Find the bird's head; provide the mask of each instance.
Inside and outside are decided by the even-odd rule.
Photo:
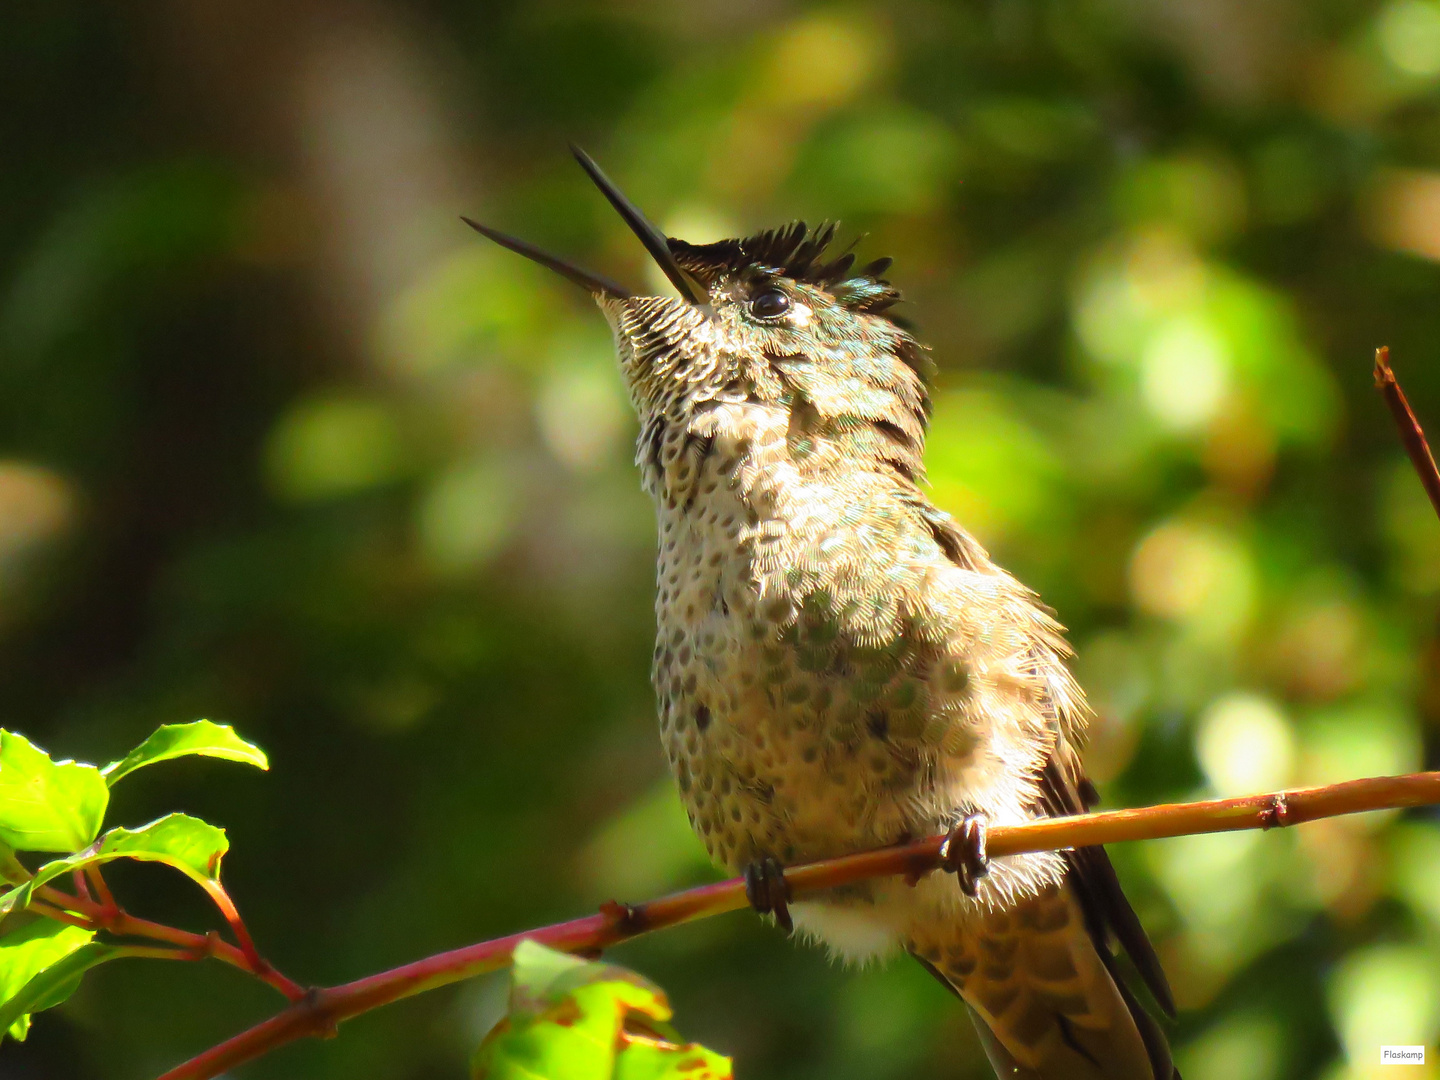
[[[740,238],[699,245],[665,236],[640,213],[587,155],[577,149],[575,156],[642,243],[680,295],[676,297],[641,296],[503,233],[466,221],[492,240],[553,270],[592,293],[612,326],[623,373],[643,426],[659,420],[682,424],[717,401],[739,401],[787,409],[798,439],[812,445],[827,436],[861,444],[914,479],[919,478],[929,404],[926,351],[890,313],[901,295],[883,276],[891,261],[883,258],[858,268],[849,249],[832,256],[833,223],[812,230],[802,222]]]

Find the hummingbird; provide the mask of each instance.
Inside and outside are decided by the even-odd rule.
[[[986,828],[1084,812],[1098,799],[1078,757],[1090,713],[1067,664],[1071,653],[1053,614],[926,494],[923,455],[930,404],[931,358],[894,308],[901,298],[883,258],[859,266],[851,249],[835,249],[836,226],[799,223],[703,245],[669,237],[655,227],[583,151],[571,147],[578,161],[679,294],[644,297],[503,232],[463,219],[490,239],[590,291],[612,329],[620,366],[640,423],[635,462],[658,515],[658,558],[653,678],[663,747],[693,828],[716,864],[744,876],[751,905],[851,962],[905,951],[964,1002],[997,1076],[1017,1080],[1170,1080],[1178,1078],[1164,1034],[1121,973],[1116,948],[1123,950],[1159,1008],[1173,1017],[1173,999],[1160,963],[1102,847],[986,858]],[[943,833],[945,874],[870,880],[792,902],[782,868]]]

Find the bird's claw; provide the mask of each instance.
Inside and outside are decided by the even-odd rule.
[[[976,897],[979,879],[989,872],[989,862],[986,850],[987,818],[982,814],[967,814],[951,831],[942,845],[940,853],[942,870],[956,874],[961,889],[967,896]]]
[[[791,890],[784,876],[783,868],[776,858],[768,856],[749,863],[745,870],[746,895],[751,907],[760,915],[773,914],[777,924],[789,935],[794,929],[788,905],[791,898]]]

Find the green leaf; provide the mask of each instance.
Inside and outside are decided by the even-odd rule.
[[[21,884],[28,880],[30,875],[23,865],[15,858],[14,850],[6,844],[0,842],[0,880],[15,884]]]
[[[98,842],[85,850],[40,866],[30,881],[0,897],[0,916],[28,905],[35,889],[53,879],[77,869],[122,858],[164,862],[196,880],[219,880],[221,858],[228,849],[228,839],[224,830],[183,813],[172,813],[136,830],[119,827],[107,831]]]
[[[78,987],[84,972],[104,962],[126,955],[128,950],[122,946],[92,941],[82,945],[35,975],[12,997],[0,1005],[0,1031],[22,1041],[28,1032],[30,1015],[64,1003]]]
[[[95,766],[67,761],[57,763],[19,734],[0,730],[0,841],[17,851],[75,851],[91,843],[99,831],[108,803],[108,787]]]
[[[663,991],[636,974],[616,965],[588,962],[525,940],[515,950],[509,1015],[488,1034],[472,1060],[472,1080],[731,1080],[730,1060],[695,1044],[682,1044],[667,1022],[672,1012]]]
[[[116,858],[128,858],[164,862],[197,879],[219,880],[221,859],[228,850],[228,839],[224,830],[197,818],[181,813],[171,813],[138,829],[115,828],[104,834],[91,861],[105,861]]]
[[[95,932],[47,919],[38,919],[0,939],[0,1022],[0,1033],[6,1032],[16,1039],[23,1039],[28,1030],[28,1014],[64,1000],[69,991],[62,992],[62,983],[76,977],[79,971],[71,971],[58,981],[43,982],[43,976],[81,949],[87,947]],[[42,980],[33,994],[29,990],[38,978]]]
[[[529,1019],[540,1015],[556,1001],[551,992],[552,988],[562,976],[586,970],[588,962],[582,958],[545,947],[526,939],[518,945],[512,958],[511,987],[509,1005],[510,1015]]]
[[[732,1063],[730,1059],[696,1043],[678,1045],[633,1038],[628,1042],[618,1058],[612,1080],[729,1080],[733,1075]]]
[[[240,738],[229,725],[220,725],[204,719],[188,723],[162,726],[122,759],[105,766],[101,771],[107,783],[111,785],[138,768],[158,762],[191,755],[214,757],[249,764],[264,770],[269,768],[267,756],[260,748]]]

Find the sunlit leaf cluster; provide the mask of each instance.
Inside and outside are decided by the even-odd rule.
[[[119,825],[102,832],[111,785],[144,766],[184,756],[216,757],[269,768],[263,751],[237,736],[230,726],[201,721],[161,727],[125,757],[102,768],[72,761],[57,762],[17,732],[0,731],[0,857],[10,888],[0,894],[0,1032],[22,1041],[28,1033],[31,1015],[60,1004],[75,991],[85,970],[109,960],[142,953],[112,941],[96,939],[96,930],[61,921],[52,905],[39,912],[32,906],[38,891],[52,881],[120,858],[163,863],[195,879],[217,881],[228,842],[224,831],[199,819],[176,812],[133,830]],[[64,853],[27,870],[16,853]]]

